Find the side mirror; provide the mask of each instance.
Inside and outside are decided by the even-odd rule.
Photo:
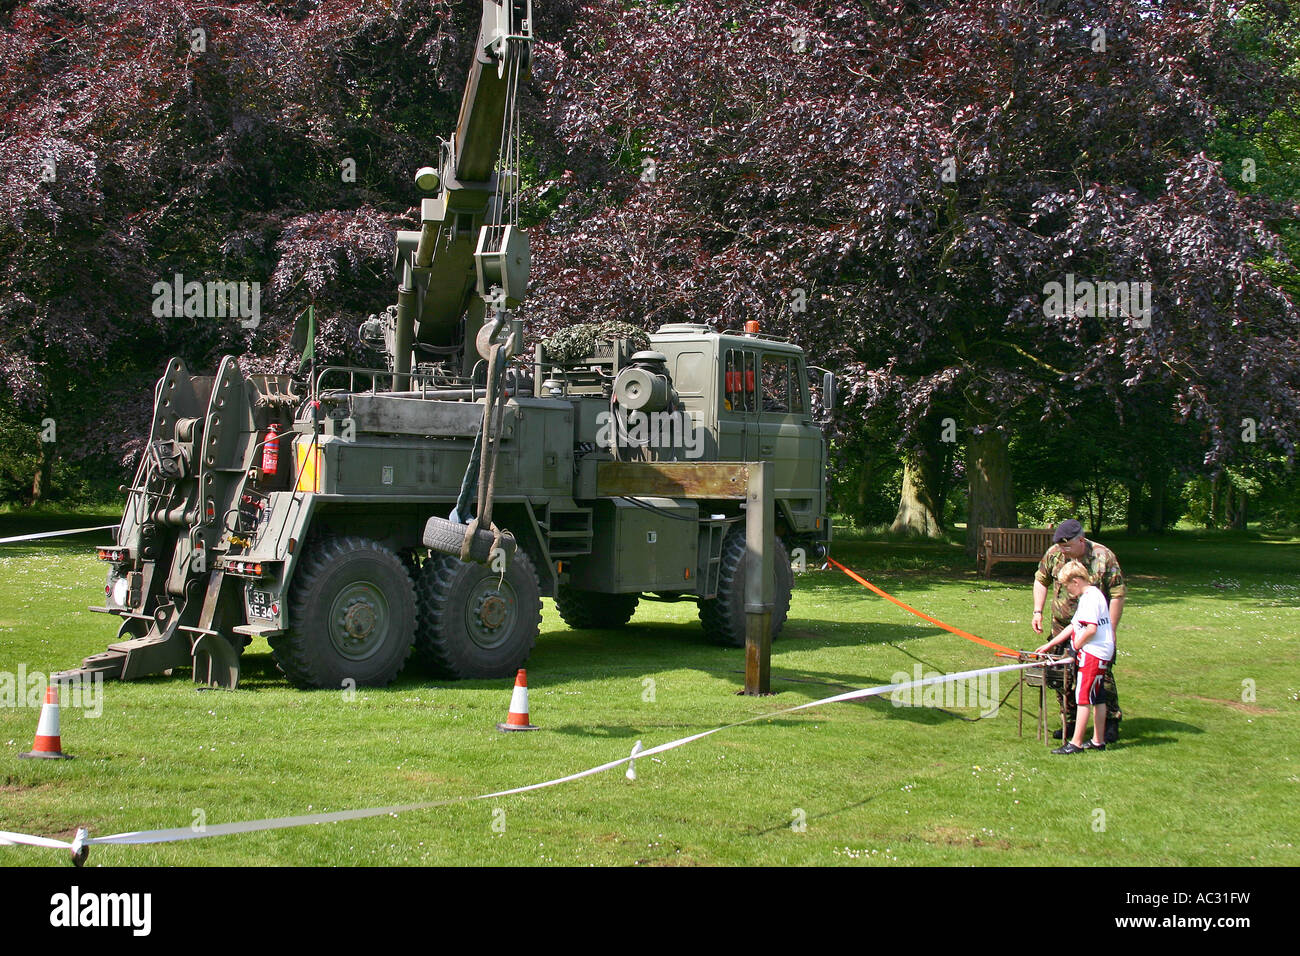
[[[836,407],[837,400],[836,387],[836,378],[833,372],[828,371],[823,375],[822,382],[822,402],[823,406],[828,412]]]

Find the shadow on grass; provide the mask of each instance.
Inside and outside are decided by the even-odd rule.
[[[1182,736],[1205,733],[1204,729],[1199,726],[1180,721],[1156,718],[1126,717],[1121,723],[1121,736],[1119,742],[1123,748],[1149,746],[1157,746],[1178,743]]]
[[[728,681],[739,691],[744,679],[744,648],[719,647],[706,641],[696,623],[648,622],[610,630],[572,630],[560,626],[542,634],[527,667],[532,671],[530,686],[534,692],[559,684],[571,688],[586,683],[604,683],[619,677],[636,682],[677,670],[686,670]],[[817,671],[782,664],[783,656],[806,649],[884,645],[901,651],[934,673],[952,669],[907,652],[906,643],[944,633],[934,627],[886,623],[830,623],[791,619],[773,649],[771,684],[774,693],[788,693],[808,702],[859,688],[890,684],[898,671],[889,674],[847,670]],[[425,688],[501,691],[509,678],[452,680],[431,673],[413,659],[387,690],[399,692]],[[289,686],[268,649],[253,646],[241,659],[240,691],[284,690]],[[887,695],[842,703],[864,707],[915,723],[932,724],[968,719],[934,707],[895,707]],[[152,676],[142,682],[163,684],[190,680],[190,668],[177,668],[172,677]],[[335,690],[324,687],[312,693],[331,693]]]
[[[804,824],[828,819],[838,815],[861,807],[873,801],[887,792],[893,792],[893,787],[872,794],[862,799],[837,808],[805,816]],[[782,831],[790,831],[792,827],[791,821],[787,820],[764,829],[758,829],[752,825],[747,827],[747,831],[744,835],[752,837],[760,837]]]

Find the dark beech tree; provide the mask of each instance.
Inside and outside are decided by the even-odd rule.
[[[394,299],[389,270],[393,231],[420,199],[410,175],[436,156],[438,138],[453,129],[478,23],[478,5],[439,0],[307,0],[213,4],[186,0],[24,0],[0,4],[0,418],[41,452],[30,497],[45,495],[55,444],[39,440],[44,419],[56,421],[59,456],[112,455],[138,447],[146,434],[153,385],[169,355],[181,355],[195,371],[211,371],[222,353],[242,355],[248,365],[288,367],[288,332],[296,316],[313,301],[321,327],[317,343],[325,358],[349,358],[357,322]],[[257,283],[262,297],[256,328],[247,318],[156,314],[154,284],[180,273],[185,280]],[[557,31],[567,3],[540,4],[539,29]]]
[[[1015,521],[1006,434],[1022,420],[1059,420],[1081,402],[1151,400],[1204,428],[1211,464],[1232,459],[1241,418],[1257,421],[1260,439],[1292,454],[1297,408],[1296,309],[1280,288],[1295,275],[1269,227],[1285,216],[1264,197],[1237,195],[1205,148],[1217,125],[1277,116],[1293,90],[1257,51],[1276,25],[1273,5],[1248,5],[1250,32],[1208,3],[835,3],[822,0],[614,5],[538,3],[536,82],[546,109],[527,104],[536,285],[528,314],[537,332],[588,317],[622,317],[647,325],[691,318],[734,329],[751,317],[796,339],[820,363],[848,373],[845,438],[867,421],[896,432],[914,508],[899,509],[903,527],[934,527],[944,492],[942,419],[953,418],[966,451],[972,528]],[[31,0],[0,5],[0,361],[5,421],[21,421],[34,441],[45,417],[58,422],[60,454],[105,451],[139,443],[152,381],[170,353],[207,369],[223,351],[284,368],[291,320],[314,301],[325,354],[347,358],[357,320],[391,302],[390,235],[418,199],[408,177],[452,126],[478,8],[473,4],[333,0],[209,5],[190,0]],[[180,271],[186,278],[259,282],[264,295],[259,326],[155,314],[152,287]],[[1138,329],[1114,313],[1044,315],[1045,287],[1067,279],[1151,282],[1151,325]],[[52,448],[46,443],[33,488],[42,491]]]
[[[550,90],[550,120],[569,150],[543,188],[565,194],[536,244],[537,294],[529,314],[556,325],[588,313],[646,323],[690,319],[732,328],[753,317],[801,342],[819,362],[849,373],[850,420],[893,415],[915,489],[926,487],[915,465],[943,410],[957,409],[969,483],[968,543],[982,526],[1016,523],[1007,445],[1010,427],[1026,417],[1067,425],[1066,412],[1084,400],[1151,401],[1205,428],[1209,463],[1232,458],[1242,417],[1257,420],[1261,437],[1291,454],[1300,423],[1297,307],[1258,262],[1271,257],[1291,271],[1269,222],[1277,208],[1235,191],[1205,151],[1221,117],[1269,116],[1293,90],[1266,61],[1242,49],[1225,5],[1201,3],[1039,3],[984,0],[963,3],[687,2],[585,9],[565,39],[545,50],[537,73]],[[1140,283],[1131,318],[1117,302],[1051,302],[1050,283]],[[934,510],[917,494],[904,524],[931,525]],[[1272,4],[1254,12],[1257,30],[1275,27]]]

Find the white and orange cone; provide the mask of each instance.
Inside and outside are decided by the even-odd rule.
[[[62,754],[59,723],[59,694],[57,685],[51,682],[47,687],[46,697],[41,710],[32,751],[19,754],[19,758],[71,759],[71,755]]]
[[[497,724],[497,730],[502,731],[528,731],[541,729],[530,723],[526,671],[520,668],[517,674],[510,705],[507,722]]]

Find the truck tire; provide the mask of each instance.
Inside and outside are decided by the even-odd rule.
[[[291,587],[289,627],[285,634],[270,639],[275,661],[291,682],[300,687],[337,688],[347,686],[386,686],[399,675],[411,652],[416,624],[416,600],[411,578],[397,555],[382,544],[366,538],[350,536],[323,539],[311,545],[302,558]]]
[[[606,594],[560,586],[557,591],[555,601],[558,612],[568,626],[575,629],[593,629],[619,627],[628,623],[637,608],[640,597],[639,593],[621,594]]]
[[[415,652],[421,662],[440,675],[455,678],[483,678],[512,677],[530,654],[539,632],[541,613],[540,588],[536,571],[526,553],[520,548],[510,560],[504,575],[478,563],[466,563],[453,556],[435,554],[422,566],[417,587],[419,610]]]
[[[423,543],[434,551],[459,557],[469,526],[434,516],[427,520],[422,537]],[[475,534],[469,553],[470,560],[485,564],[489,562],[495,537],[490,529],[482,528]],[[502,531],[500,546],[508,561],[517,549],[516,541],[510,533]]]
[[[746,536],[744,526],[732,528],[723,542],[718,592],[715,598],[699,601],[699,616],[708,640],[727,646],[741,647],[745,645],[746,618],[745,611],[745,572]],[[793,575],[787,549],[778,536],[773,560],[775,575],[774,605],[772,615],[772,640],[779,636],[788,614],[793,584]]]

